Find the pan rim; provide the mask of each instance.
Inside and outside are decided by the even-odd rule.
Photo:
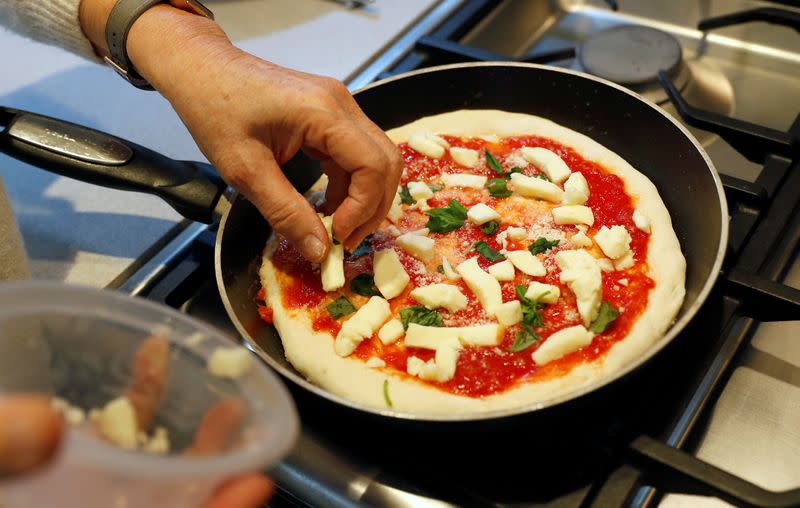
[[[229,214],[227,210],[220,223],[215,245],[215,271],[218,287],[225,309],[247,346],[279,373],[305,389],[330,401],[358,411],[413,422],[474,422],[492,420],[536,412],[574,400],[601,389],[621,379],[650,361],[668,345],[691,321],[705,302],[719,277],[728,241],[729,232],[728,207],[719,173],[703,147],[684,125],[653,102],[622,86],[605,79],[574,70],[538,64],[496,61],[492,62],[473,62],[442,65],[407,72],[372,83],[353,92],[354,96],[375,87],[412,76],[470,67],[515,67],[535,69],[547,72],[559,72],[594,81],[621,91],[649,106],[671,123],[692,143],[707,165],[715,185],[719,199],[721,228],[717,253],[709,276],[695,299],[681,318],[672,324],[666,334],[653,344],[636,360],[589,384],[545,400],[523,405],[489,411],[451,414],[404,412],[367,406],[342,397],[313,384],[297,373],[289,370],[260,349],[236,316],[227,294],[221,271],[221,242]]]

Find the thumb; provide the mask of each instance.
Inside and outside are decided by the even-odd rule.
[[[0,398],[0,475],[22,473],[43,464],[53,455],[58,446],[62,429],[61,417],[51,404],[47,397],[36,395],[13,395]]]
[[[302,256],[313,262],[321,262],[327,254],[330,244],[327,232],[316,212],[308,202],[293,186],[284,175],[271,152],[261,145],[260,148],[251,148],[249,154],[244,159],[245,164],[232,174],[229,182],[249,199],[269,222],[275,232],[279,233],[298,249]]]

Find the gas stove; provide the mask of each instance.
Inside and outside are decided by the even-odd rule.
[[[609,403],[608,410],[591,422],[562,422],[568,432],[579,434],[587,425],[595,428],[591,439],[576,439],[576,446],[549,448],[531,445],[531,436],[511,434],[493,452],[477,445],[484,436],[475,435],[444,465],[422,458],[399,436],[393,446],[373,446],[367,432],[359,440],[342,434],[335,412],[321,412],[309,395],[293,388],[303,423],[302,435],[292,454],[270,472],[279,487],[273,506],[723,506],[727,505],[800,506],[800,264],[796,261],[800,231],[800,13],[789,0],[774,2],[717,1],[537,2],[526,0],[444,0],[349,83],[355,89],[381,77],[433,65],[467,61],[496,60],[528,61],[586,71],[630,87],[684,121],[708,152],[720,172],[731,212],[731,236],[721,278],[695,320],[627,391],[625,400]],[[214,230],[192,223],[147,262],[120,289],[168,304],[206,321],[239,339],[219,300],[213,276]],[[549,429],[529,429],[530,435],[547,436]]]

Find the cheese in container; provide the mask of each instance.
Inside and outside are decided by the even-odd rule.
[[[118,293],[45,282],[26,282],[0,285],[0,398],[9,394],[36,394],[47,397],[63,419],[61,445],[50,462],[30,473],[0,480],[0,506],[11,508],[50,506],[93,508],[149,506],[170,507],[201,506],[226,479],[241,473],[265,470],[288,454],[299,431],[296,410],[283,384],[253,353],[208,326],[166,307]]]

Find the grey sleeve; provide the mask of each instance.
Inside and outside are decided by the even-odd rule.
[[[0,24],[15,32],[41,42],[60,47],[78,55],[97,62],[101,61],[95,53],[91,44],[82,32],[79,19],[79,10],[80,0],[0,0]]]

